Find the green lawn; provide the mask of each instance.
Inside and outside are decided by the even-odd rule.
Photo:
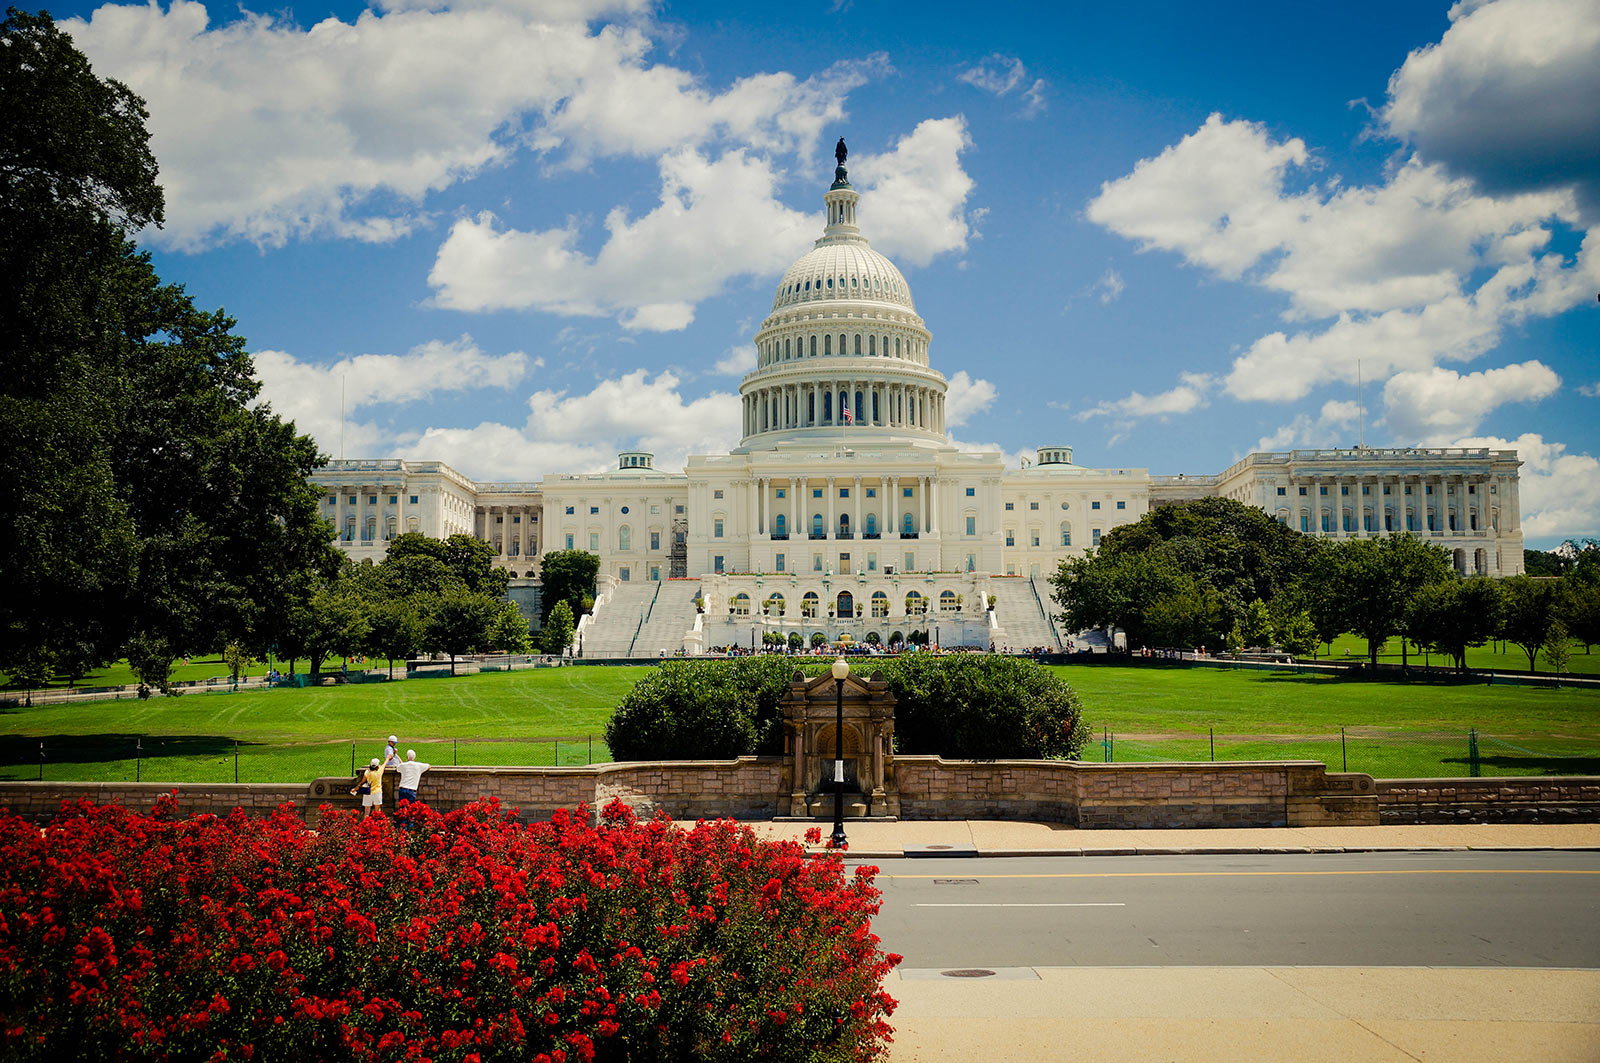
[[[1478,732],[1481,774],[1600,774],[1600,691],[1560,688],[1396,683],[1287,672],[1067,664],[1056,669],[1081,696],[1085,721],[1099,740],[1084,752],[1085,759],[1104,760],[1108,740],[1113,761],[1211,760],[1213,731],[1216,759],[1320,759],[1337,770],[1363,771],[1382,777],[1467,775],[1469,730]]]
[[[376,755],[390,732],[430,763],[495,764],[580,763],[609,756],[599,738],[611,711],[643,672],[641,668],[566,667],[387,683],[239,692],[196,692],[177,697],[0,709],[0,778],[38,778],[40,742],[44,743],[43,778],[166,781],[232,781],[237,743],[239,781],[295,781],[348,772],[352,761]],[[1104,760],[1106,734],[1115,760],[1209,759],[1214,728],[1217,759],[1322,759],[1333,767],[1390,775],[1466,775],[1466,733],[1477,729],[1484,774],[1600,773],[1600,693],[1585,690],[1388,683],[1274,672],[1069,664],[1058,669],[1083,699],[1085,721],[1096,737],[1084,758]]]
[[[1518,645],[1506,643],[1492,643],[1481,647],[1469,648],[1466,654],[1467,664],[1470,669],[1528,672],[1528,656]],[[1351,635],[1344,635],[1319,648],[1319,657],[1367,659],[1368,641]],[[1571,658],[1566,672],[1577,675],[1600,675],[1600,653],[1586,652],[1586,647],[1575,641],[1571,645]],[[1402,656],[1399,638],[1391,638],[1380,648],[1379,662],[1401,664]],[[1413,647],[1408,656],[1411,663],[1426,663],[1447,667],[1451,664],[1449,659],[1435,655],[1418,655]],[[1537,671],[1541,674],[1551,674],[1542,651],[1537,658]],[[1503,653],[1495,648],[1504,646]]]
[[[218,656],[174,662],[171,678],[173,682],[203,681],[215,678],[226,679],[230,674],[227,664]],[[105,687],[137,684],[138,678],[125,660],[120,660],[76,679],[71,685],[78,687]],[[245,676],[265,676],[269,669],[264,662],[252,662],[240,673]],[[388,668],[392,662],[397,670],[404,670],[404,660],[388,661],[374,658],[367,661],[366,668]],[[68,688],[68,677],[58,676],[47,687],[52,688]],[[329,671],[338,671],[342,658],[331,658],[322,666]],[[0,689],[13,689],[8,676],[0,672]],[[308,670],[307,661],[296,661],[297,671],[304,673]],[[277,659],[272,664],[281,670],[287,667],[286,662]]]

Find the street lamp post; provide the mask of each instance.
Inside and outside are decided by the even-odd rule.
[[[836,683],[836,714],[834,774],[835,791],[833,831],[831,837],[831,844],[835,849],[845,847],[846,837],[843,822],[843,806],[844,764],[842,756],[842,693],[843,683],[850,673],[850,665],[841,657],[833,663],[831,673]]]

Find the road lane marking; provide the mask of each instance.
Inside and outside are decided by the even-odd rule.
[[[1302,877],[1347,876],[1438,875],[1567,875],[1590,876],[1600,875],[1600,870],[1528,869],[1385,869],[1379,870],[1249,871],[1161,872],[1004,873],[967,873],[967,877],[986,879],[1079,879],[1193,877]],[[908,880],[942,878],[949,877],[947,873],[943,875],[879,874],[876,879],[903,879]]]
[[[994,903],[966,902],[945,902],[943,903],[915,903],[915,907],[952,908],[1010,908],[1014,907],[1031,908],[1105,907],[1126,907],[1125,902],[1051,902],[1029,903],[1022,902]]]

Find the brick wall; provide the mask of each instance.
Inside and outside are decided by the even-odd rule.
[[[1380,780],[1376,785],[1380,817],[1383,823],[1505,822],[1600,822],[1600,777],[1503,777],[1499,778],[1417,779]]]

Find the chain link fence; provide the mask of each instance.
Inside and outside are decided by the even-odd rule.
[[[1083,759],[1117,763],[1315,760],[1325,763],[1331,771],[1363,772],[1377,778],[1429,778],[1519,775],[1600,775],[1600,742],[1595,739],[1535,738],[1506,739],[1476,731],[1396,731],[1368,728],[1342,728],[1338,731],[1309,735],[1231,735],[1209,732],[1203,735],[1121,735],[1107,728],[1082,752]]]
[[[0,736],[0,779],[79,782],[294,783],[329,776],[349,776],[383,751],[370,742],[263,743],[208,736],[62,736],[54,737]],[[611,759],[601,735],[529,738],[470,738],[410,741],[402,747],[416,750],[418,759],[435,766],[579,766]]]

